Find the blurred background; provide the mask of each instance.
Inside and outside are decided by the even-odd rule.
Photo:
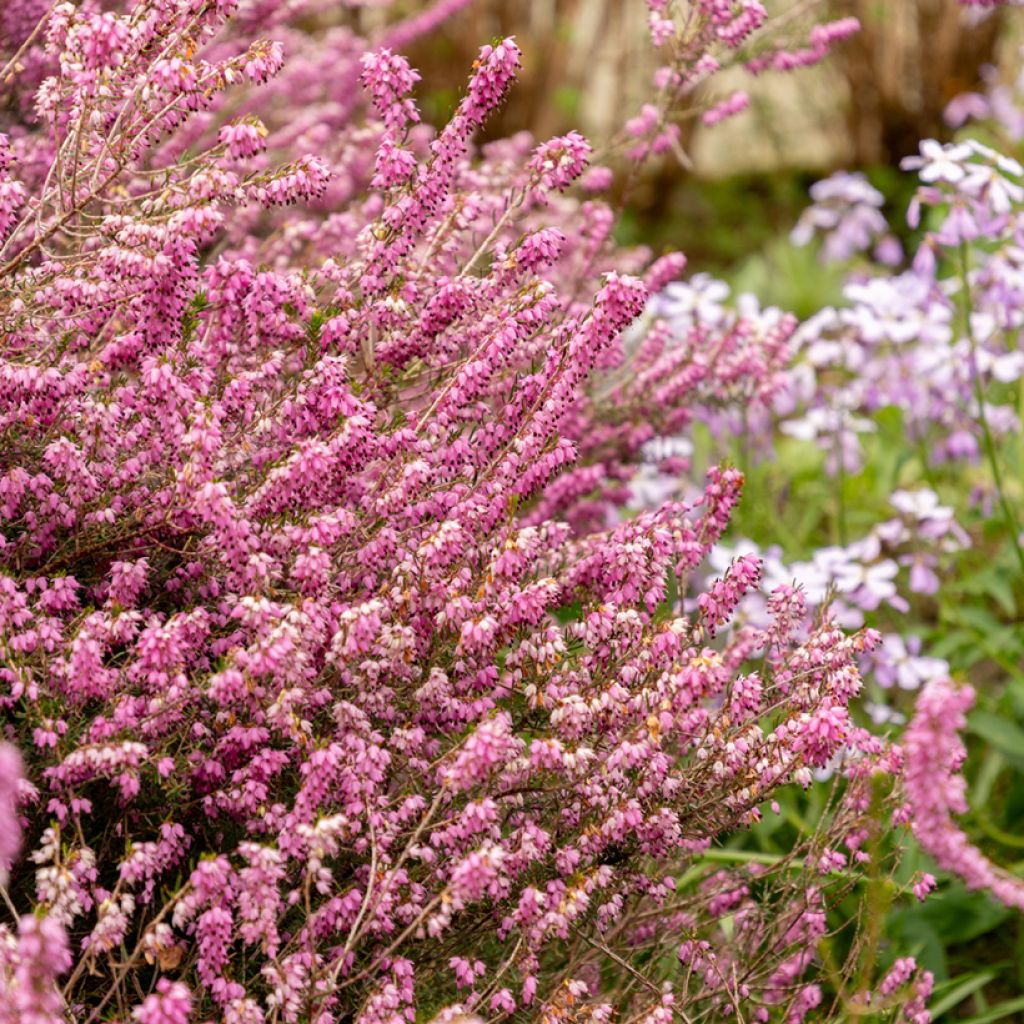
[[[837,168],[861,168],[886,195],[901,200],[898,158],[915,151],[920,138],[950,136],[943,114],[949,101],[995,77],[1014,78],[1019,71],[1020,21],[1011,11],[968,12],[946,0],[768,0],[770,14],[858,17],[863,31],[838,46],[834,56],[818,67],[752,78],[740,71],[715,78],[715,89],[725,94],[730,84],[750,92],[751,106],[745,113],[708,130],[695,119],[683,124],[683,143],[694,166],[685,168],[673,157],[651,162],[630,192],[630,214],[620,229],[624,241],[642,237],[648,244],[682,247],[703,270],[735,274],[739,259],[787,233],[805,203],[808,184]],[[479,45],[494,38],[514,33],[525,54],[522,76],[503,111],[487,125],[490,138],[525,129],[542,138],[577,127],[599,146],[639,110],[657,63],[646,29],[647,5],[643,0],[472,0],[460,14],[407,49],[423,76],[419,95],[429,119],[438,124],[453,107]],[[372,35],[403,12],[422,10],[421,0],[401,0],[385,8],[370,5],[355,12],[361,29]],[[965,32],[964,18],[978,21]]]

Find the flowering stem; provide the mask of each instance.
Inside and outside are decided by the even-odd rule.
[[[13,77],[13,72],[17,69],[20,60],[36,41],[40,33],[44,30],[56,4],[52,4],[45,14],[40,19],[21,45],[0,71],[0,83],[9,82]]]
[[[877,961],[877,952],[882,939],[884,924],[892,904],[893,891],[889,876],[885,869],[883,846],[883,832],[880,825],[884,812],[883,780],[876,780],[873,786],[870,814],[879,825],[870,842],[870,864],[866,900],[866,931],[862,946],[864,953],[861,959],[861,974],[854,991],[862,991],[868,982],[869,972]]]
[[[1011,506],[1006,496],[993,439],[985,409],[983,388],[976,358],[977,343],[971,320],[971,304],[968,271],[968,256],[966,244],[962,240],[959,249],[959,270],[963,295],[964,326],[970,349],[970,371],[978,412],[978,423],[982,431],[984,445],[1002,512],[1021,570],[1024,575],[1024,555],[1020,543],[1020,530]]]
[[[623,968],[629,973],[642,985],[660,997],[663,992],[646,977],[613,951],[602,943],[592,938],[581,931],[577,930],[576,935],[586,943],[611,959],[619,966]],[[687,1024],[693,1024],[681,1007],[672,1006],[671,1010],[674,1016],[677,1016]]]
[[[493,243],[499,236],[501,232],[525,199],[525,194],[519,199],[513,198],[496,222],[492,230],[476,250],[458,275],[458,279],[468,276]]]

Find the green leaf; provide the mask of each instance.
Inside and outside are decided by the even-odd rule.
[[[940,998],[933,1002],[928,1008],[934,1021],[949,1010],[958,1005],[965,999],[986,985],[997,976],[995,972],[989,971],[968,977],[958,982]]]
[[[988,711],[980,710],[972,713],[968,718],[968,727],[971,732],[984,740],[1014,763],[1024,766],[1024,729],[1008,719]]]
[[[1019,997],[993,1006],[983,1013],[967,1019],[961,1024],[988,1024],[993,1021],[1000,1020],[1012,1014],[1024,1009],[1024,997]]]
[[[989,635],[1000,630],[1001,624],[998,618],[990,611],[968,604],[961,604],[949,609],[952,618],[959,625],[972,628],[982,635]]]
[[[971,795],[971,805],[976,808],[987,805],[996,781],[1005,764],[1004,758],[998,750],[990,749],[986,754],[984,759],[975,779]]]
[[[939,636],[927,646],[930,655],[952,661],[962,652],[970,652],[976,655],[977,645],[973,633],[960,629],[952,629]],[[976,659],[971,657],[971,664]]]
[[[779,863],[783,859],[782,855],[764,853],[760,852],[712,847],[702,853],[699,859],[719,863],[736,863],[740,864],[755,863],[770,865]]]
[[[986,587],[981,593],[995,598],[1007,616],[1014,616],[1017,610],[1015,598],[1011,584],[1003,573],[994,570],[986,575]]]

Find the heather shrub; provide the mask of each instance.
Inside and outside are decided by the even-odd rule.
[[[512,38],[484,45],[450,121],[435,132],[420,123],[413,70],[394,48],[462,5],[445,2],[395,26],[374,49],[340,27],[311,31],[322,5],[146,0],[114,9],[24,1],[3,12],[16,46],[4,61],[5,133],[0,140],[0,430],[0,638],[7,747],[0,748],[0,854],[8,919],[0,927],[0,1021],[272,1022],[515,1019],[549,1021],[798,1020],[847,1014],[924,1022],[932,977],[881,939],[883,909],[931,880],[890,881],[907,812],[898,783],[902,753],[853,719],[861,659],[878,646],[876,630],[843,628],[823,601],[813,615],[791,580],[770,587],[759,622],[732,623],[738,604],[762,585],[760,560],[741,554],[708,579],[706,566],[741,496],[742,473],[714,465],[690,495],[661,499],[662,477],[687,473],[687,451],[672,440],[697,417],[769,416],[784,384],[794,318],[758,308],[705,323],[679,316],[681,258],[616,247],[613,209],[598,198],[611,177],[577,133],[539,143],[521,136],[473,150],[471,138],[512,85],[520,55]],[[713,124],[743,108],[744,94],[696,93],[728,58],[753,73],[810,65],[857,26],[848,19],[812,28],[800,46],[783,48],[756,0],[704,0],[685,13],[651,2],[652,38],[666,55],[653,101],[622,132],[630,160],[675,150],[679,110]],[[835,772],[827,802],[781,857],[747,858],[720,844],[777,811],[776,791]]]

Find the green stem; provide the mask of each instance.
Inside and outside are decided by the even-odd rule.
[[[963,296],[964,324],[970,350],[970,370],[978,412],[978,422],[982,432],[984,445],[1001,509],[1021,570],[1024,575],[1024,555],[1020,543],[1020,529],[1005,493],[995,447],[984,404],[984,393],[976,357],[977,343],[971,320],[971,299],[968,272],[968,255],[966,243],[960,242],[960,274]]]
[[[938,489],[936,480],[930,464],[927,446],[927,441],[922,433],[917,438],[917,442],[924,475],[929,487],[938,494]]]
[[[838,538],[840,545],[845,547],[847,543],[847,534],[845,492],[846,471],[843,447],[842,424],[837,437],[836,453],[837,459],[837,518]]]

